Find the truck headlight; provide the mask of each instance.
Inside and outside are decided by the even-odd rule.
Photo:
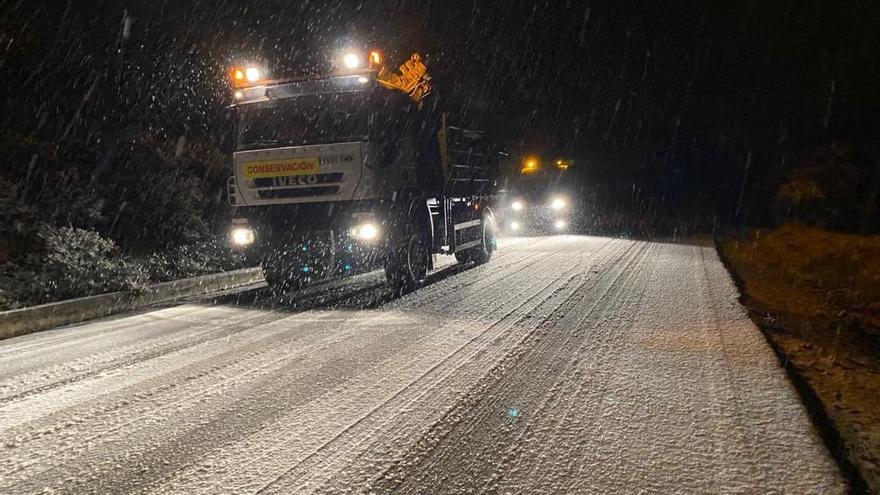
[[[241,247],[250,245],[254,243],[255,237],[254,231],[248,227],[236,227],[231,230],[230,236],[233,243],[237,246],[241,246]]]
[[[557,197],[552,200],[550,204],[551,208],[558,211],[563,209],[567,206],[567,202],[563,198],[559,198]]]
[[[353,237],[359,240],[368,242],[376,240],[380,234],[380,230],[378,226],[371,222],[364,222],[366,223],[359,224],[352,228],[350,232]]]
[[[347,69],[356,69],[361,66],[361,62],[360,58],[357,54],[353,52],[349,52],[344,55],[342,60],[344,65]]]
[[[522,201],[517,200],[513,202],[512,201],[511,208],[515,211],[519,211],[523,209],[524,205]]]

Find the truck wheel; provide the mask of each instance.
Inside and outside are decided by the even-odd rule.
[[[476,247],[461,251],[455,253],[455,258],[459,263],[464,264],[473,261],[477,264],[485,263],[489,261],[497,246],[494,223],[490,219],[490,217],[483,215],[481,225],[481,232],[480,245]]]
[[[481,264],[489,261],[497,247],[497,243],[494,224],[489,216],[483,216],[482,221],[482,227],[481,244],[472,251],[471,259],[477,264]]]
[[[429,253],[425,237],[419,230],[417,225],[411,223],[408,234],[402,237],[402,241],[395,246],[385,266],[386,277],[392,289],[397,293],[407,292],[417,288],[424,283],[427,274],[429,258]]]

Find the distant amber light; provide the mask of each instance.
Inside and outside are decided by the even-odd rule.
[[[375,50],[370,52],[370,61],[371,65],[373,65],[377,66],[381,64],[382,60],[381,54],[379,51]]]
[[[537,171],[540,167],[539,161],[535,158],[527,158],[524,163],[521,169],[521,173],[532,173]]]

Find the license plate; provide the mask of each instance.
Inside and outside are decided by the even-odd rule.
[[[319,158],[315,157],[297,158],[273,159],[246,162],[242,164],[243,175],[247,179],[266,178],[317,174],[319,170]]]

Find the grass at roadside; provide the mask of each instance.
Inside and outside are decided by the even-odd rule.
[[[880,236],[862,236],[830,232],[789,223],[774,230],[755,230],[744,235],[725,237],[721,244],[725,256],[744,285],[744,300],[777,350],[814,393],[830,422],[839,435],[846,456],[868,485],[868,489],[880,494],[880,348]]]

